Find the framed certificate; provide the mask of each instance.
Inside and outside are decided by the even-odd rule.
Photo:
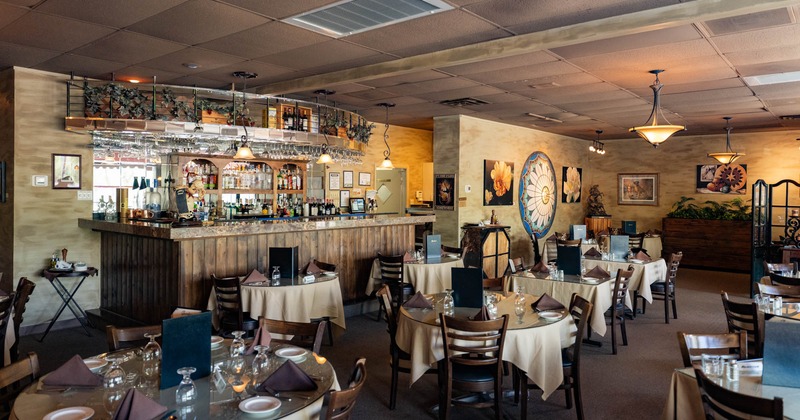
[[[341,174],[338,172],[331,172],[327,175],[329,175],[329,181],[328,186],[329,190],[341,190],[340,177]]]
[[[358,185],[361,186],[370,186],[371,184],[371,173],[367,172],[359,172],[359,181]]]
[[[354,179],[354,175],[353,171],[343,171],[343,188],[352,188],[353,186]]]

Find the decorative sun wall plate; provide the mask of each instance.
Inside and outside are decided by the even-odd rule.
[[[519,191],[519,208],[523,225],[529,234],[534,234],[536,238],[542,238],[547,234],[554,220],[557,202],[557,188],[554,168],[548,156],[542,152],[536,151],[526,159],[521,173]]]

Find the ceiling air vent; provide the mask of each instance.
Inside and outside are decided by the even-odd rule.
[[[439,102],[440,104],[449,106],[458,107],[470,106],[485,105],[489,102],[474,98],[466,97],[464,98],[452,99],[448,100],[444,100]]]
[[[284,19],[283,22],[336,38],[342,37],[443,11],[450,10],[451,6],[440,0],[348,0],[339,2],[298,15]]]

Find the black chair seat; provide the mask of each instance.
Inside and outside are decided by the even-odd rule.
[[[231,313],[226,313],[222,319],[222,325],[224,330],[235,330],[238,326],[238,315]],[[244,331],[250,331],[259,328],[258,321],[251,318],[249,312],[243,312],[243,324],[242,326]]]
[[[453,364],[452,375],[454,381],[467,382],[490,382],[494,380],[496,372],[496,367],[488,365],[486,366],[469,366]]]
[[[665,282],[657,282],[659,283],[655,283],[651,284],[650,288],[652,292],[663,294],[665,293]],[[674,284],[670,283],[669,287],[669,291],[670,293],[674,291]]]

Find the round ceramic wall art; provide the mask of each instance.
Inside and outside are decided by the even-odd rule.
[[[555,216],[557,202],[556,197],[556,181],[554,169],[551,160],[542,152],[537,151],[533,153],[526,159],[521,174],[519,190],[519,208],[523,225],[529,234],[534,234],[537,239],[545,236],[551,227]]]

